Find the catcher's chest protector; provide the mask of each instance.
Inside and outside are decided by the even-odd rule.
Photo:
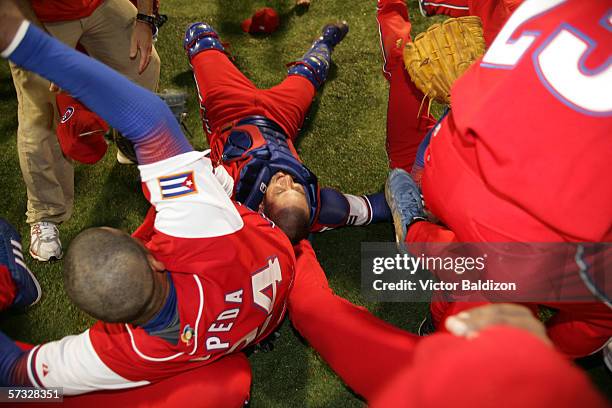
[[[252,116],[241,120],[229,129],[224,131],[217,140],[213,142],[211,157],[213,161],[234,167],[234,174],[238,175],[234,189],[234,199],[242,203],[249,208],[256,211],[263,199],[269,182],[273,175],[280,171],[289,174],[304,187],[310,208],[310,220],[312,224],[317,213],[319,190],[316,176],[297,158],[297,154],[281,128],[271,120],[261,116]]]

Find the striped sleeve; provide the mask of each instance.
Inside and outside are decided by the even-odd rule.
[[[66,395],[75,395],[100,390],[113,390],[131,388],[149,384],[149,381],[131,381],[126,379],[114,372],[100,359],[91,342],[88,330],[78,335],[68,336],[60,340],[41,345],[31,350],[27,358],[27,372],[30,382],[37,388],[62,387]]]

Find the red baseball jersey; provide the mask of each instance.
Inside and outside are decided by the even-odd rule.
[[[609,1],[599,0],[585,3],[575,0],[552,0],[546,2],[526,1],[512,15],[482,59],[474,64],[455,84],[452,90],[452,112],[435,131],[427,154],[423,186],[425,199],[433,210],[457,235],[460,240],[496,240],[551,241],[606,241],[612,239],[612,184],[608,179],[612,166],[609,156],[612,149],[612,11]],[[493,231],[498,235],[481,235],[470,232],[476,223],[480,230]]]
[[[33,385],[46,387],[61,386],[67,394],[77,394],[98,389],[119,389],[148,384],[209,363],[256,342],[271,333],[284,316],[288,292],[293,284],[295,257],[291,244],[284,234],[261,215],[232,202],[215,178],[210,160],[200,152],[190,152],[152,164],[139,166],[145,194],[156,210],[155,231],[147,245],[158,260],[162,261],[170,272],[176,291],[181,334],[179,342],[174,345],[167,341],[147,334],[143,329],[127,324],[96,323],[89,331],[36,347],[29,355],[28,373]]]

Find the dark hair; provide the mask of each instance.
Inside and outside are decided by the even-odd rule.
[[[145,310],[153,295],[154,287],[152,272],[148,262],[146,252],[133,238],[121,231],[108,228],[90,228],[80,233],[71,243],[67,252],[63,267],[64,286],[70,299],[81,309],[95,318],[108,322],[130,322],[136,320]]]
[[[278,208],[277,206],[269,205],[264,205],[264,212],[268,218],[274,222],[287,236],[293,245],[296,244],[309,235],[310,229],[310,219],[308,209],[301,208],[297,206],[283,207]]]

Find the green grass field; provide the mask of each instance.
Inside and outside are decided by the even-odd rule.
[[[283,79],[286,72],[285,64],[300,57],[326,22],[345,19],[350,23],[350,32],[333,54],[334,62],[328,81],[315,100],[302,131],[298,149],[304,162],[317,174],[322,185],[335,187],[354,195],[381,190],[387,174],[387,162],[384,146],[387,96],[387,85],[381,74],[381,61],[374,0],[313,0],[308,12],[295,12],[293,0],[260,1],[232,0],[162,0],[162,11],[171,18],[161,31],[157,46],[162,62],[160,89],[183,89],[189,93],[188,126],[195,136],[191,142],[198,148],[205,148],[191,72],[181,46],[183,33],[187,24],[194,21],[207,21],[217,28],[223,40],[230,43],[230,50],[238,67],[259,87],[270,87]],[[285,321],[273,352],[253,354],[250,358],[253,371],[252,404],[256,407],[331,407],[360,406],[364,403],[348,390],[318,356],[296,336],[289,324]],[[79,231],[87,227],[108,225],[133,232],[145,214],[148,205],[141,193],[137,168],[116,164],[113,146],[105,158],[95,166],[75,165],[76,204],[73,217],[61,226],[61,236],[65,248]],[[339,230],[316,235],[314,245],[332,287],[340,296],[365,307],[378,316],[409,331],[415,331],[427,308],[427,304],[389,303],[367,303],[360,294],[360,242],[365,241],[389,241],[394,238],[391,224]],[[45,264],[30,260],[31,268],[40,280],[44,293],[43,301],[25,313],[8,313],[0,316],[0,329],[15,339],[30,342],[43,342],[80,332],[93,321],[69,302],[62,285],[61,262]],[[24,237],[24,248],[29,246],[29,226],[25,224],[26,196],[16,152],[17,104],[8,66],[2,63],[0,70],[0,175],[3,184],[0,199],[0,215],[15,225]],[[253,37],[241,32],[240,22],[260,6],[274,6],[282,16],[281,28],[271,36]],[[599,386],[610,391],[610,378],[599,364],[595,364],[587,370]],[[431,23],[418,14],[415,1],[410,0],[414,35]]]

